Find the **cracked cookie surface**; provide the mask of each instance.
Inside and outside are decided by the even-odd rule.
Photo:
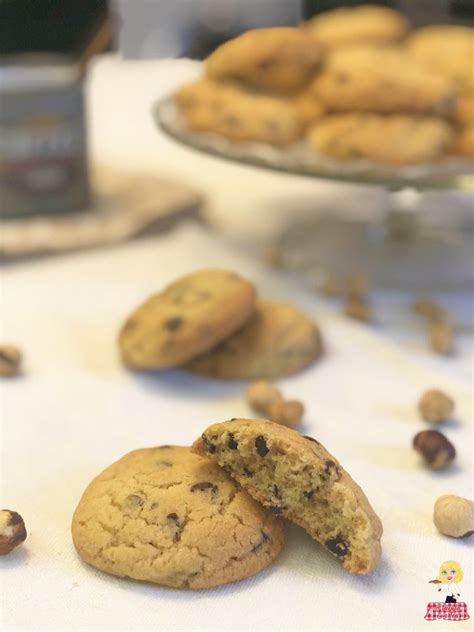
[[[302,527],[341,561],[344,568],[352,573],[365,574],[377,567],[381,553],[382,524],[362,490],[329,452],[315,439],[304,436],[289,428],[261,419],[236,419],[210,426],[194,444],[193,449],[197,454],[206,455],[227,471],[251,496],[264,505],[273,513],[287,518]]]
[[[304,369],[322,354],[323,346],[321,334],[317,326],[306,316],[290,305],[283,303],[276,303],[260,301],[253,316],[238,332],[210,351],[195,359],[185,367],[195,373],[226,379],[244,379],[275,378],[296,373]]]
[[[152,296],[129,316],[119,334],[119,346],[124,364],[130,368],[143,369],[158,369],[178,366],[213,347],[240,328],[249,318],[254,311],[256,291],[252,284],[234,272],[218,269],[203,269],[178,279],[160,292]]]
[[[189,447],[163,446],[130,452],[95,478],[85,490],[73,517],[72,534],[75,547],[84,561],[100,570],[114,575],[147,581],[171,587],[196,589],[207,588],[242,579],[258,573],[276,558],[284,544],[284,528],[282,522],[257,503],[216,464],[192,453]]]

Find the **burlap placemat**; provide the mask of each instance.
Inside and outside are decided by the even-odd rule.
[[[75,213],[12,219],[0,221],[0,256],[3,261],[35,255],[42,255],[109,245],[164,229],[184,218],[199,217],[202,196],[191,187],[152,175],[140,175],[122,172],[109,168],[101,167],[94,169],[92,180],[92,202],[90,208]]]

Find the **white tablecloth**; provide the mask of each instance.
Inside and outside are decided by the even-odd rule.
[[[344,319],[328,304],[302,288],[292,278],[269,271],[252,258],[230,247],[219,235],[196,226],[184,226],[173,233],[116,248],[9,266],[2,274],[2,339],[16,342],[25,352],[25,376],[1,382],[2,444],[2,504],[23,514],[30,534],[26,544],[1,560],[1,628],[27,630],[254,629],[375,630],[470,629],[469,623],[427,622],[423,619],[427,603],[438,598],[432,583],[443,560],[458,560],[466,572],[460,593],[474,613],[472,540],[454,540],[438,535],[431,518],[434,499],[447,492],[472,497],[472,412],[470,359],[463,346],[460,360],[432,359],[420,343],[406,344],[388,339],[383,329],[371,329]],[[327,342],[327,357],[305,373],[278,382],[288,396],[304,400],[307,410],[304,432],[320,439],[363,487],[385,526],[382,563],[372,575],[362,578],[346,574],[337,561],[296,527],[289,530],[287,546],[276,564],[255,578],[217,589],[198,592],[182,592],[110,577],[85,566],[76,556],[70,537],[70,520],[81,493],[93,476],[129,450],[164,443],[188,444],[211,422],[250,414],[243,399],[243,383],[222,383],[175,372],[144,376],[131,375],[119,366],[115,341],[118,328],[131,308],[177,275],[205,265],[229,266],[252,278],[265,296],[291,301],[312,315],[320,324]],[[300,191],[330,195],[329,187],[296,178],[283,181],[278,177],[193,154],[156,135],[150,121],[131,121],[124,130],[127,112],[146,111],[162,74],[151,63],[139,84],[130,79],[122,84],[123,104],[117,101],[118,80],[95,86],[94,96],[103,106],[93,109],[92,144],[94,154],[111,162],[178,173],[214,192],[211,212],[238,228],[243,200],[247,218],[265,208],[265,192],[277,191],[290,197]],[[456,420],[442,428],[458,449],[457,463],[447,472],[430,472],[423,467],[410,444],[415,433],[427,426],[419,418],[414,404],[423,390],[432,386],[446,389],[456,400]]]

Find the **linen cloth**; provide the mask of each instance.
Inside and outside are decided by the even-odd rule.
[[[443,560],[457,560],[465,570],[461,593],[472,614],[472,540],[455,540],[438,535],[432,521],[433,503],[440,494],[451,493],[472,497],[472,405],[470,381],[449,372],[449,360],[444,360],[445,370],[425,365],[372,329],[348,321],[285,275],[269,271],[200,227],[182,226],[177,232],[105,251],[84,253],[15,266],[3,272],[2,340],[13,340],[25,353],[25,376],[1,382],[2,442],[2,506],[17,510],[25,519],[29,535],[26,544],[1,560],[2,628],[9,630],[130,630],[173,629],[228,630],[319,630],[450,629],[451,621],[424,621],[427,604],[439,597],[431,581]],[[251,414],[243,398],[244,383],[221,382],[175,371],[144,375],[128,372],[119,365],[116,343],[117,330],[130,309],[169,280],[198,266],[221,266],[237,270],[252,279],[265,297],[293,302],[320,323],[326,342],[327,356],[304,373],[277,382],[287,397],[302,399],[307,409],[303,431],[318,438],[337,458],[362,487],[385,525],[382,562],[370,576],[352,576],[342,569],[338,561],[296,526],[289,529],[287,546],[275,564],[252,579],[200,592],[179,591],[107,576],[83,564],[74,551],[70,535],[71,516],[83,490],[95,475],[131,449],[162,444],[189,444],[212,422]],[[411,446],[413,434],[426,427],[414,407],[423,389],[435,386],[445,389],[456,401],[456,419],[442,428],[459,453],[455,464],[444,473],[425,470]],[[456,623],[457,629],[470,629],[471,620]]]

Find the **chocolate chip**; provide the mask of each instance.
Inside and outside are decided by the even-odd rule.
[[[288,507],[284,506],[273,506],[273,505],[269,507],[269,509],[270,513],[275,514],[280,514]]]
[[[132,509],[136,508],[141,507],[144,505],[144,499],[140,496],[135,494],[131,494],[125,498],[125,503],[127,507]]]
[[[167,515],[167,519],[168,519],[172,522],[174,527],[175,527],[175,532],[173,537],[173,541],[175,542],[179,542],[181,537],[181,533],[183,528],[183,524],[180,522],[179,517],[177,513],[174,512]]]
[[[151,504],[150,509],[152,510],[156,509],[159,505],[159,503],[155,501]]]
[[[235,421],[239,418],[232,418],[228,421],[232,421],[230,422]]]
[[[184,322],[183,318],[179,317],[173,317],[175,318],[168,319],[164,324],[164,328],[168,330],[169,331],[175,331],[181,327]]]
[[[171,445],[163,445],[159,446],[156,446],[155,449],[168,449],[172,447]]]
[[[228,438],[228,448],[232,450],[234,450],[238,449],[238,444],[236,440],[235,441],[234,433],[229,433]]]
[[[202,437],[203,441],[207,451],[212,454],[214,454],[216,451],[216,445],[209,441],[209,440],[205,434],[203,434]]]
[[[281,492],[279,488],[276,484],[274,484],[272,490],[273,495],[278,499],[281,499]]]
[[[318,441],[312,437],[308,436],[304,436],[304,438],[308,440],[317,444],[317,445],[321,445],[319,441]]]
[[[190,489],[190,492],[212,490],[210,491],[214,494],[218,491],[218,487],[212,483],[210,482],[204,481],[206,482],[201,482],[193,484]]]
[[[311,499],[313,497],[314,493],[315,490],[312,489],[308,491],[303,491],[303,495],[308,499]]]
[[[175,522],[178,522],[178,516],[177,514],[173,512],[174,513],[170,513],[167,515],[167,519],[169,519]]]
[[[252,477],[254,476],[254,472],[249,469],[250,468],[244,467],[243,469],[243,473],[248,477]]]
[[[326,548],[334,554],[340,557],[343,557],[349,554],[350,550],[347,542],[343,539],[341,535],[338,535],[337,537],[326,540],[325,544]]]
[[[259,455],[259,456],[264,457],[268,454],[269,450],[266,443],[265,438],[261,435],[256,438],[255,442],[255,446]]]
[[[265,543],[269,541],[270,538],[269,538],[268,534],[261,530],[261,538],[259,542],[251,549],[251,552],[255,552],[261,548]]]

